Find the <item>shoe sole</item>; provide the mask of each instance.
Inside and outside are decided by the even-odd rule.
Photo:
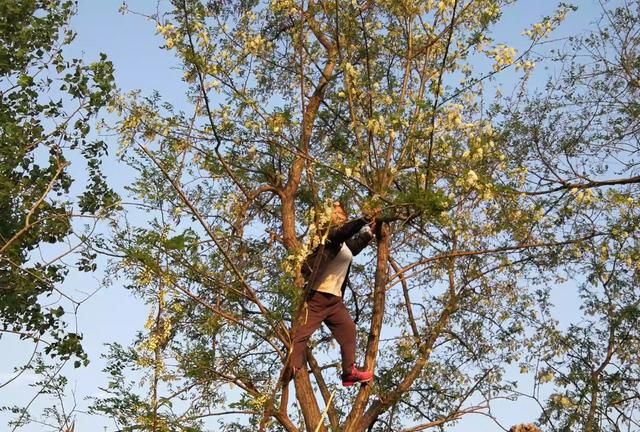
[[[365,380],[350,382],[344,382],[342,383],[343,387],[350,387],[358,383],[365,383],[369,382],[373,380],[373,377],[370,378]]]

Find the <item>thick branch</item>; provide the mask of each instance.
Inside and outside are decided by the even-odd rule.
[[[377,262],[373,300],[371,322],[366,350],[364,368],[372,371],[375,367],[384,315],[385,309],[386,289],[386,285],[388,281],[388,264],[390,257],[390,230],[388,224],[384,223],[380,227],[377,234]],[[361,387],[346,422],[344,430],[347,432],[362,431],[364,424],[369,425],[374,418],[368,420],[364,422],[362,416],[368,402],[371,391],[371,386],[367,385]]]
[[[640,183],[640,176],[634,176],[634,177],[618,179],[613,179],[598,181],[590,181],[583,183],[571,183],[567,182],[558,187],[542,191],[531,192],[523,191],[517,191],[517,193],[530,196],[544,195],[554,193],[559,191],[575,189],[588,189],[609,186]]]
[[[288,250],[297,247],[299,243],[295,234],[295,195],[298,190],[309,149],[309,145],[313,130],[314,123],[327,86],[333,74],[336,61],[336,49],[326,38],[320,30],[315,18],[308,12],[305,18],[315,36],[327,50],[327,61],[319,81],[303,112],[302,128],[299,153],[292,164],[287,183],[283,188],[282,205],[283,239]],[[310,2],[309,9],[314,5]],[[304,92],[300,95],[304,99]]]

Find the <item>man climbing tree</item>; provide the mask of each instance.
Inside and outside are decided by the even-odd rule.
[[[115,348],[111,354],[110,394],[97,408],[127,426],[153,431],[160,420],[169,428],[202,430],[200,420],[215,415],[229,431],[415,431],[441,427],[477,413],[492,417],[492,404],[527,396],[511,380],[514,367],[539,385],[576,379],[575,386],[548,400],[555,418],[586,419],[594,426],[613,408],[632,414],[637,373],[630,361],[638,326],[633,301],[638,225],[637,164],[620,165],[637,155],[637,88],[633,56],[620,57],[615,70],[609,57],[596,62],[602,73],[577,63],[554,89],[561,93],[530,100],[517,90],[515,100],[505,100],[491,84],[504,69],[517,69],[524,91],[537,48],[571,10],[567,5],[540,13],[540,22],[523,23],[519,52],[490,30],[514,1],[468,0],[416,2],[331,0],[242,2],[173,0],[170,11],[149,17],[170,52],[180,59],[193,107],[187,114],[158,97],[144,98],[137,93],[118,99],[116,109],[125,115],[118,127],[125,154],[139,175],[130,190],[154,219],[135,229],[123,223],[113,241],[115,252],[126,256],[120,266],[136,291],[153,305],[147,330],[130,352]],[[327,346],[322,342],[304,352],[311,373],[295,374],[295,398],[290,398],[278,379],[289,359],[305,277],[299,269],[310,249],[302,241],[324,226],[313,218],[317,196],[329,196],[338,191],[377,198],[366,205],[385,207],[385,218],[397,218],[376,228],[375,280],[356,277],[356,265],[351,270],[354,292],[371,296],[357,321],[366,370],[376,370],[375,384],[360,386],[356,395],[331,391],[325,372],[331,366],[315,357]],[[588,325],[562,338],[550,300],[554,286],[592,270],[585,293],[607,290],[594,300],[585,295],[595,324],[600,316],[611,317],[609,329]],[[144,399],[124,384],[123,363],[147,372],[148,382],[158,383]],[[620,15],[615,28],[637,29],[636,9]],[[626,368],[613,389],[606,374],[613,362]],[[194,403],[179,414],[177,400],[188,396]],[[625,32],[609,31],[602,47]],[[240,393],[231,404],[225,392],[231,387]],[[600,102],[616,100],[620,108],[614,112]],[[566,111],[568,95],[580,112]],[[606,52],[597,44],[589,52]],[[568,369],[568,358],[579,359]]]
[[[305,278],[305,300],[302,309],[300,326],[294,334],[291,361],[291,365],[294,374],[304,366],[304,355],[307,342],[310,337],[324,321],[340,345],[342,360],[342,385],[347,387],[359,382],[369,382],[373,377],[373,371],[359,371],[355,365],[356,337],[356,327],[343,301],[345,290],[348,283],[352,257],[357,255],[366,247],[373,237],[372,231],[375,227],[375,219],[368,217],[361,217],[348,222],[348,216],[340,202],[334,202],[329,228],[325,229],[325,240],[309,256],[303,265],[302,272]]]

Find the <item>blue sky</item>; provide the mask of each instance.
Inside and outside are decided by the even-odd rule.
[[[155,25],[141,16],[130,14],[122,15],[118,11],[123,2],[118,0],[80,0],[78,14],[71,23],[78,35],[69,56],[83,56],[87,62],[96,59],[99,52],[105,52],[115,65],[117,85],[124,91],[140,89],[144,95],[158,89],[164,98],[179,107],[185,103],[184,88],[179,62],[169,52],[159,49],[162,41],[155,33]],[[100,371],[104,365],[99,356],[105,350],[103,344],[116,341],[127,345],[146,319],[149,309],[118,284],[98,290],[80,309],[78,317],[79,329],[84,335],[86,348],[92,361],[89,367],[77,370],[68,369],[69,389],[74,389],[79,408],[86,406],[83,398],[96,394],[97,388],[106,383]],[[505,12],[504,20],[496,27],[496,40],[517,46],[525,41],[519,34],[530,24],[553,11],[558,2],[546,0],[524,0]],[[0,367],[0,383],[11,376],[12,369],[30,357],[32,348],[29,343],[3,338],[0,343],[4,354]],[[576,3],[580,10],[571,16],[556,35],[579,32],[597,17],[600,7],[597,0],[581,0]],[[538,414],[536,407],[524,400],[515,405],[506,402],[496,404],[495,409],[506,425],[522,421],[533,421]],[[0,391],[0,406],[15,403],[19,404],[32,399],[34,389],[25,387],[31,378],[25,375]],[[65,283],[65,289],[71,292],[91,292],[100,288],[102,275],[72,274]],[[107,419],[78,414],[77,432],[113,430],[113,426]],[[105,164],[110,179],[119,189],[131,181],[131,172],[113,158]],[[495,424],[480,416],[469,416],[451,431],[479,430],[488,432],[500,430]],[[570,284],[557,289],[554,297],[555,303],[576,311],[573,288]],[[147,0],[127,1],[130,10],[151,13],[155,12],[156,2]],[[107,137],[112,156],[118,144],[115,137]],[[4,428],[6,416],[0,413],[0,429]],[[23,429],[27,431],[44,430],[41,425]],[[522,390],[527,391],[526,382]]]

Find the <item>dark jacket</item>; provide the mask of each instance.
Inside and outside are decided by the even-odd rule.
[[[336,257],[345,242],[354,257],[358,255],[367,245],[374,236],[370,232],[362,233],[357,235],[361,228],[368,223],[364,218],[359,218],[348,222],[340,226],[330,229],[324,245],[319,245],[305,260],[302,266],[302,274],[305,280],[305,291],[308,291],[315,281],[313,277],[322,274],[328,263]],[[350,265],[341,288],[343,296],[349,279]]]

